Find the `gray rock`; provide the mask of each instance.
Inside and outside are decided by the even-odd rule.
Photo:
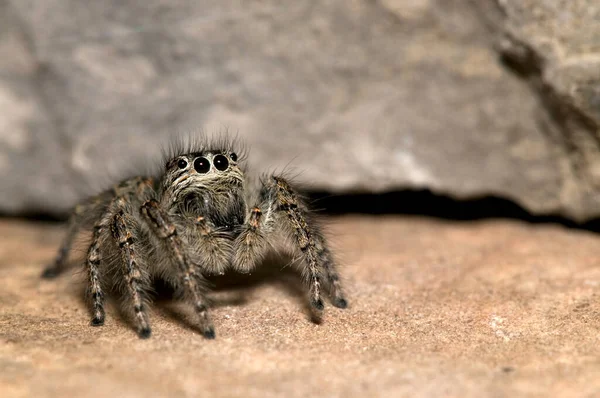
[[[24,211],[57,212],[65,208],[66,203],[73,202],[77,198],[71,186],[71,170],[68,158],[65,154],[69,150],[52,120],[52,114],[47,111],[44,95],[37,83],[37,77],[40,72],[40,65],[34,55],[33,44],[26,27],[20,17],[6,0],[0,0],[0,188],[0,211],[11,214]]]
[[[600,185],[600,48],[600,4],[592,0],[535,1],[531,0],[488,0],[489,5],[496,7],[496,12],[483,13],[488,24],[499,37],[497,48],[509,67],[521,76],[539,102],[539,111],[532,115],[549,141],[559,150],[558,163],[560,171],[560,212],[581,220],[600,215],[599,189]]]
[[[250,167],[257,171],[291,168],[300,172],[298,179],[311,187],[339,193],[424,188],[463,199],[488,194],[509,198],[538,213],[557,212],[580,219],[600,214],[593,183],[595,135],[590,133],[599,118],[597,80],[594,74],[594,37],[580,27],[593,1],[571,0],[568,7],[546,8],[544,15],[535,14],[543,2],[444,0],[383,0],[379,2],[340,0],[291,2],[271,1],[249,2],[243,9],[236,0],[208,1],[83,2],[75,0],[1,0],[0,47],[0,102],[6,103],[0,119],[0,148],[0,212],[37,211],[62,214],[83,194],[108,182],[106,175],[118,175],[121,168],[153,158],[168,135],[182,131],[217,131],[227,127],[250,145]],[[509,60],[532,57],[539,63],[534,72],[516,73],[518,62],[499,63],[499,52]],[[552,21],[571,34],[564,36],[547,21]],[[547,44],[560,39],[567,43],[557,49]],[[566,48],[578,55],[566,56]],[[582,90],[573,93],[573,83]]]

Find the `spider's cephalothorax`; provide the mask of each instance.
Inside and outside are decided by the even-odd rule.
[[[147,312],[147,295],[152,279],[160,278],[171,284],[181,296],[194,307],[199,327],[205,337],[214,338],[214,329],[208,313],[206,274],[223,274],[229,266],[241,272],[249,272],[263,257],[276,237],[290,238],[299,257],[309,286],[310,303],[317,312],[323,310],[322,285],[328,288],[334,305],[342,309],[347,306],[331,254],[319,229],[312,219],[304,202],[285,179],[274,175],[263,179],[258,194],[251,193],[238,157],[230,143],[217,146],[194,145],[172,151],[160,176],[131,178],[77,206],[70,221],[67,235],[54,263],[43,272],[46,278],[57,276],[68,267],[66,260],[73,241],[79,229],[89,227],[93,229],[92,240],[87,253],[86,268],[93,313],[92,326],[103,325],[105,316],[104,307],[105,291],[114,287],[127,299],[140,337],[149,337],[151,332]]]

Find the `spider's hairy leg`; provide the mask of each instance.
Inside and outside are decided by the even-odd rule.
[[[182,242],[177,233],[176,227],[169,219],[167,212],[162,209],[157,201],[153,200],[149,200],[144,203],[141,208],[141,212],[147,221],[155,235],[165,243],[170,251],[178,267],[179,275],[179,286],[186,298],[192,301],[200,322],[200,328],[204,337],[211,339],[215,337],[214,327],[210,318],[208,310],[208,304],[205,296],[206,284],[205,278],[199,273],[194,264],[192,264],[184,250]]]
[[[278,210],[285,213],[293,234],[294,239],[305,261],[307,274],[309,281],[311,306],[320,311],[324,308],[321,296],[321,285],[324,276],[329,286],[334,306],[341,308],[347,308],[347,303],[342,291],[340,280],[325,240],[318,227],[310,220],[306,205],[286,180],[280,177],[274,176],[264,185],[273,192],[273,199]]]
[[[110,237],[111,233],[115,228],[115,215],[119,212],[124,210],[127,202],[125,197],[129,197],[133,194],[143,196],[152,194],[152,179],[138,177],[130,180],[125,181],[113,188],[112,192],[108,191],[104,195],[112,195],[109,203],[103,211],[99,219],[94,226],[92,240],[89,247],[86,260],[86,268],[88,272],[89,282],[88,292],[92,300],[92,305],[93,317],[91,323],[92,326],[100,326],[104,324],[105,318],[104,301],[105,295],[101,285],[102,275],[100,273],[100,267],[102,260],[101,241],[105,241],[105,237]],[[94,206],[98,205],[101,201],[100,195],[95,201]]]
[[[330,251],[326,246],[325,242],[321,235],[320,237],[321,241],[319,242],[322,250],[321,257],[325,271],[325,275],[328,282],[333,305],[341,309],[347,308],[348,304],[345,298],[341,284],[340,277],[336,269],[333,257]]]
[[[68,269],[69,265],[67,261],[73,242],[82,225],[82,219],[85,213],[95,208],[100,202],[100,198],[96,197],[91,203],[78,204],[73,211],[69,219],[66,236],[63,241],[56,257],[53,263],[44,269],[42,273],[42,278],[50,279],[58,276]]]
[[[143,299],[145,282],[142,276],[136,253],[135,240],[132,233],[132,227],[128,225],[131,221],[125,211],[121,209],[112,217],[111,229],[112,235],[121,252],[124,269],[124,275],[126,279],[128,291],[133,304],[139,338],[148,338],[151,334],[151,329],[148,321],[148,317]]]
[[[88,271],[89,283],[89,291],[92,301],[93,317],[91,323],[92,326],[99,326],[103,325],[105,320],[104,299],[104,293],[100,281],[99,267],[102,259],[100,249],[100,240],[110,221],[110,213],[107,211],[95,225],[93,231],[93,237],[87,253],[86,262],[86,267]]]

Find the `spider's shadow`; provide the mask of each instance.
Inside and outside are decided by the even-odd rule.
[[[242,306],[249,302],[248,297],[252,296],[254,291],[265,285],[275,286],[297,301],[301,305],[311,322],[319,324],[321,320],[319,314],[315,312],[309,304],[305,285],[300,271],[296,267],[289,265],[292,259],[280,254],[274,254],[269,256],[249,274],[244,274],[229,270],[223,276],[211,276],[207,278],[210,284],[211,292],[209,296],[212,308],[232,306]],[[170,286],[161,281],[156,281],[155,286],[156,294],[154,303],[156,308],[160,310],[162,314],[174,321],[185,324],[190,329],[197,331],[196,322],[193,321],[194,315],[191,307],[173,301],[174,291]]]
[[[239,273],[229,269],[224,275],[207,277],[210,291],[209,296],[210,303],[212,308],[232,306],[242,306],[249,302],[249,298],[255,290],[266,285],[276,286],[298,302],[311,322],[319,324],[321,320],[319,314],[315,312],[309,304],[306,288],[301,273],[296,266],[291,265],[291,258],[283,254],[276,253],[269,256],[248,274]],[[155,280],[153,286],[153,292],[150,297],[152,301],[152,308],[162,315],[193,330],[198,331],[197,324],[194,320],[194,314],[191,306],[175,300],[175,293],[172,287],[162,280]],[[107,305],[115,309],[115,315],[122,323],[134,328],[133,320],[126,307],[120,305],[123,301],[118,292],[111,291],[107,296]],[[87,308],[91,309],[90,303],[86,301],[85,285],[79,291],[79,295]]]

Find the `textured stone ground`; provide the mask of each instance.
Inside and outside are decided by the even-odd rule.
[[[210,342],[197,335],[167,300],[159,300],[152,313],[153,338],[141,341],[111,306],[104,328],[90,328],[77,273],[52,281],[41,281],[38,276],[44,264],[51,260],[64,231],[61,225],[0,220],[0,389],[2,397],[29,396],[206,396],[283,397],[328,396],[346,397],[397,396],[591,396],[600,391],[600,342],[598,337],[600,298],[600,241],[593,233],[551,225],[534,225],[513,221],[454,222],[412,217],[349,217],[331,219],[329,231],[342,255],[351,308],[343,312],[328,305],[322,325],[311,324],[301,295],[287,277],[272,276],[262,283],[225,284],[214,296],[217,305],[213,311],[218,337]]]

